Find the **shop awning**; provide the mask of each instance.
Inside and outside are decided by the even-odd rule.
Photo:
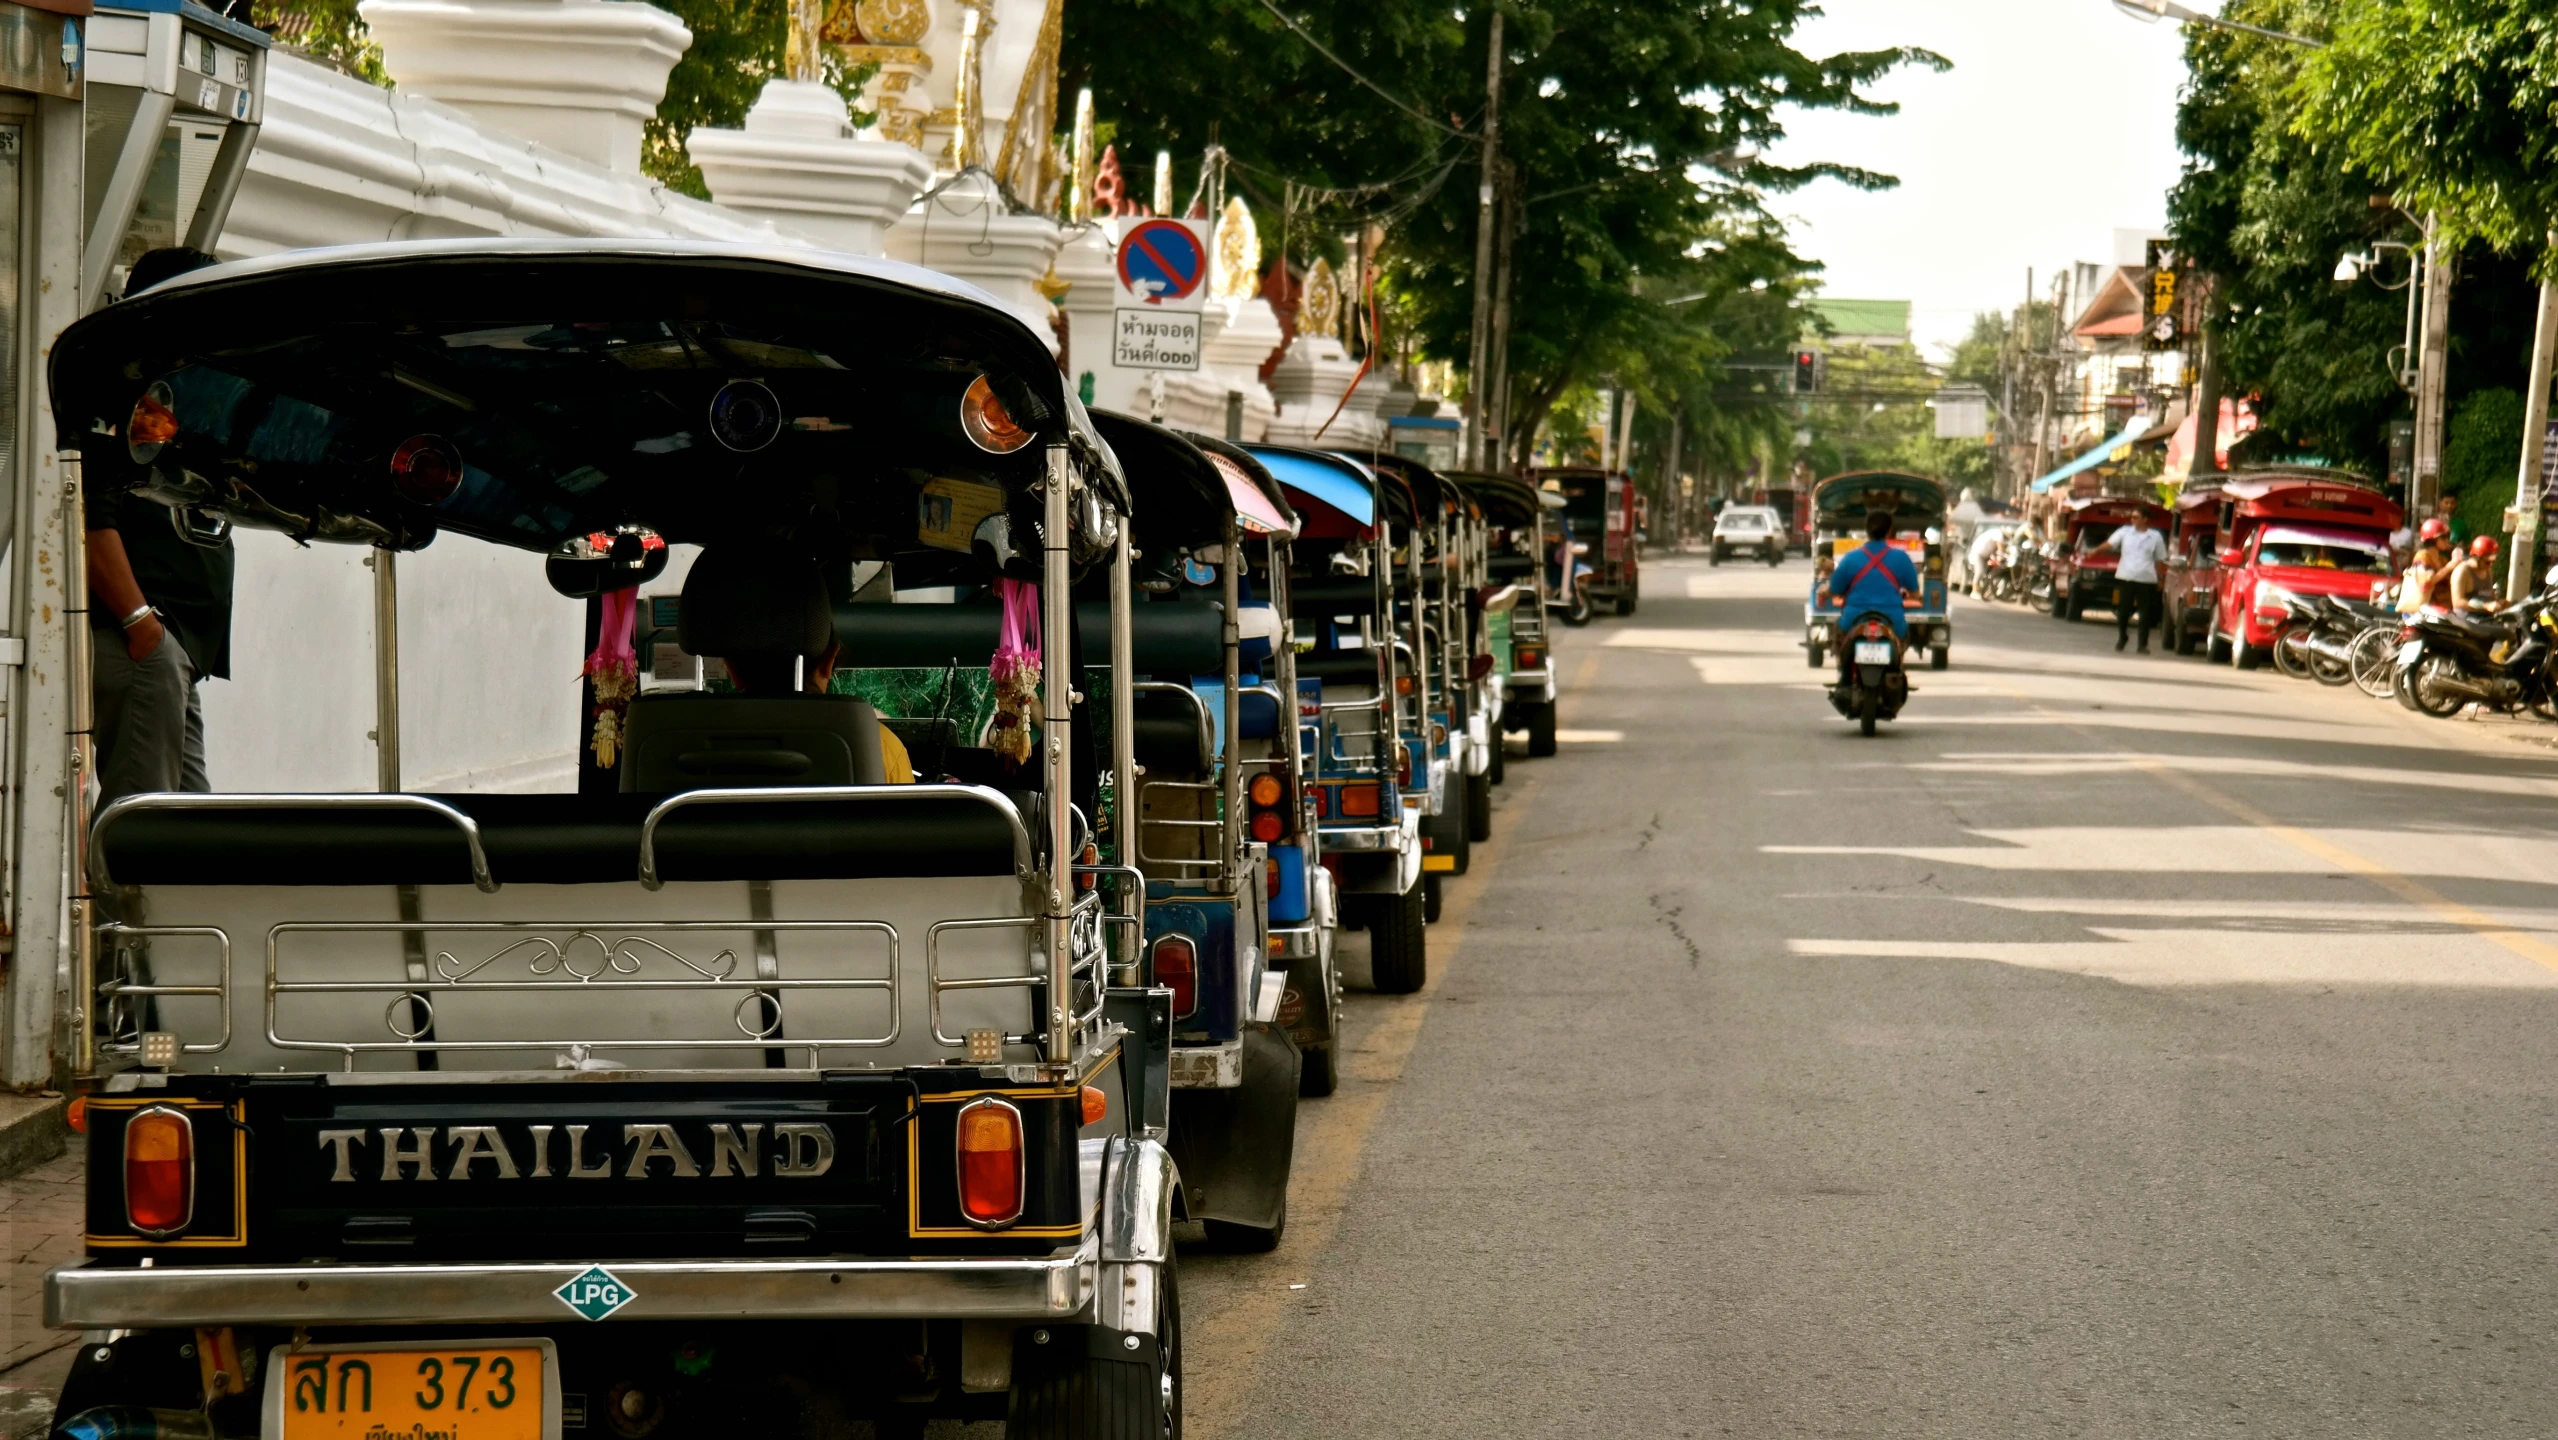
[[[2036,492],[2045,492],[2054,485],[2106,461],[2116,448],[2132,443],[2150,429],[2152,423],[2147,415],[2136,416],[2120,433],[2099,442],[2096,446],[2060,467],[2034,480],[2029,488]]]

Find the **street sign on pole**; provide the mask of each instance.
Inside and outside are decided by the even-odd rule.
[[[1200,368],[1203,343],[1202,321],[1211,253],[1206,221],[1151,218],[1126,223],[1118,237],[1114,270],[1117,286],[1113,331],[1113,361],[1124,369],[1195,371]]]

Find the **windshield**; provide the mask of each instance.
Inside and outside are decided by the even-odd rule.
[[[2257,558],[2259,564],[2385,575],[2392,572],[2388,550],[2375,542],[2339,537],[2291,537],[2268,535],[2260,544]]]
[[[1766,514],[1755,512],[1735,512],[1722,517],[1725,528],[1737,531],[1750,530],[1765,530],[1770,528],[1770,519]]]

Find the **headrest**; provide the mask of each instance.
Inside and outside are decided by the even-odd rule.
[[[679,642],[689,654],[724,657],[747,655],[817,656],[829,648],[834,636],[831,606],[822,577],[814,563],[743,546],[707,550],[698,557],[685,580],[678,622]]]

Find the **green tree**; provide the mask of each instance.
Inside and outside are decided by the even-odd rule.
[[[278,44],[317,63],[375,85],[387,87],[392,83],[382,67],[382,54],[357,10],[358,0],[256,0],[245,18],[274,38]]]
[[[650,0],[681,19],[692,32],[692,41],[669,75],[666,95],[645,129],[642,168],[670,188],[699,199],[711,198],[701,175],[685,151],[685,141],[694,127],[737,128],[769,80],[784,73],[789,0]],[[843,95],[854,123],[868,124],[871,116],[853,109],[872,71],[848,66],[831,46],[823,50],[824,80]]]
[[[2441,476],[2442,493],[2455,497],[2464,534],[2498,534],[2502,529],[2502,511],[2514,502],[2517,473],[2516,457],[2522,440],[2525,416],[2522,394],[2500,386],[2471,393],[2451,414],[2447,424]]]
[[[2545,277],[2558,278],[2558,257],[2548,245],[2558,209],[2558,10],[2530,0],[2337,0],[2331,46],[2306,56],[2293,89],[2298,134],[2337,147],[2353,167],[2393,193],[2410,211],[2433,214],[2447,239],[2480,242],[2502,253],[2530,252]]]

